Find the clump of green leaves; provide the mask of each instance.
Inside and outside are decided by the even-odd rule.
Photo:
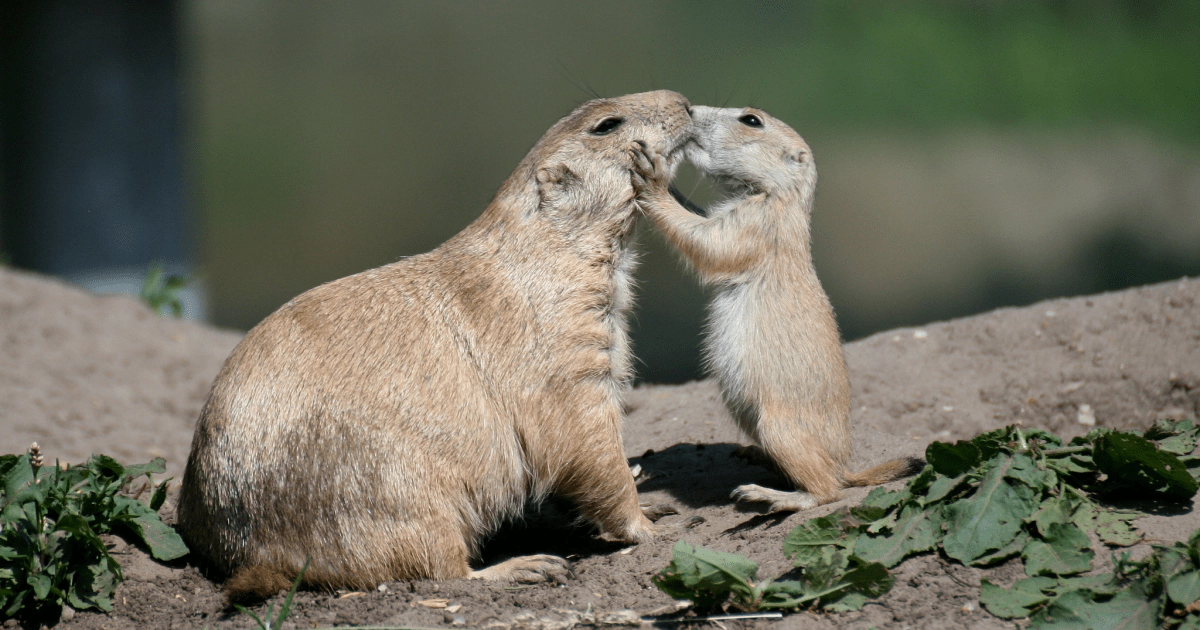
[[[742,556],[696,547],[680,540],[674,548],[672,562],[652,580],[663,592],[680,599],[691,599],[698,608],[707,610],[725,606],[729,602],[736,608],[746,611],[792,609],[820,606],[833,611],[857,610],[869,599],[889,591],[895,581],[881,564],[864,562],[855,557],[837,553],[806,566],[797,580],[758,580],[756,563]]]
[[[1029,577],[1015,583],[1010,590],[982,581],[981,601],[990,612],[1002,618],[1032,617],[1029,627],[1035,629],[1066,627],[1094,627],[1097,621],[1104,620],[1107,627],[1191,629],[1200,628],[1200,530],[1196,530],[1186,543],[1178,542],[1168,546],[1155,546],[1152,554],[1139,561],[1131,560],[1128,553],[1114,560],[1114,572],[1090,576],[1069,578]]]
[[[42,467],[42,456],[35,443],[27,455],[0,455],[0,618],[18,617],[37,618],[56,615],[64,604],[79,609],[112,610],[111,594],[123,577],[119,564],[113,559],[99,535],[114,533],[129,535],[145,545],[156,560],[174,560],[189,552],[176,532],[160,520],[157,513],[166,497],[168,479],[154,487],[148,504],[131,495],[131,482],[140,477],[165,472],[165,462],[161,457],[145,465],[123,466],[109,456],[95,455],[83,465]]]
[[[1068,594],[1086,589],[1107,606],[1107,579],[1075,577],[1090,570],[1093,557],[1088,531],[1113,547],[1129,546],[1142,539],[1132,521],[1144,514],[1134,509],[1115,510],[1103,503],[1113,497],[1132,496],[1157,504],[1182,504],[1191,500],[1200,485],[1189,468],[1200,466],[1200,459],[1191,455],[1199,431],[1191,421],[1161,421],[1144,434],[1097,429],[1064,445],[1059,437],[1044,431],[1011,426],[952,444],[933,442],[926,451],[927,466],[901,490],[874,489],[860,506],[804,522],[785,537],[784,550],[802,573],[799,582],[754,582],[754,564],[739,556],[677,546],[672,563],[655,579],[657,586],[674,597],[693,599],[698,605],[716,606],[731,598],[736,606],[747,610],[820,606],[830,610],[852,610],[891,587],[886,570],[916,554],[935,551],[964,564],[985,567],[1020,556],[1029,579],[999,598],[989,583],[982,602],[992,613],[1008,618],[1027,616]],[[870,574],[870,580],[850,579]]]
[[[242,613],[251,617],[256,623],[260,630],[275,630],[282,627],[283,622],[287,619],[290,614],[293,599],[311,562],[311,556],[309,556],[296,578],[277,614],[273,610],[273,604],[269,604],[265,613],[265,620],[252,611],[238,604],[234,604],[235,608]]]
[[[175,318],[182,317],[182,304],[178,296],[182,290],[192,283],[192,279],[186,276],[172,275],[166,275],[161,264],[152,263],[144,280],[140,293],[141,300],[157,314],[162,314],[164,309],[168,309]]]

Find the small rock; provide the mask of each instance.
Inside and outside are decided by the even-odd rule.
[[[1087,404],[1081,404],[1078,409],[1077,422],[1083,425],[1092,426],[1096,425],[1096,420],[1093,409]]]
[[[76,612],[71,606],[64,605],[61,612],[60,617],[60,621],[68,622],[74,619]]]
[[[926,339],[928,336],[928,332],[923,330],[916,330],[912,333],[913,339]]]
[[[387,585],[385,584],[381,584],[377,586],[377,591],[383,593],[388,591],[389,590]]]

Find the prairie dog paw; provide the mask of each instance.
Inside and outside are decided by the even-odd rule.
[[[564,584],[567,579],[574,576],[569,564],[565,559],[550,555],[540,554],[513,558],[480,570],[472,571],[468,577],[472,579],[479,579],[525,583],[537,583],[551,581]]]
[[[814,508],[819,504],[816,498],[807,492],[797,491],[790,492],[771,489],[752,484],[741,485],[732,492],[731,498],[740,503],[767,503],[769,513],[799,511]]]
[[[652,522],[656,522],[662,518],[669,515],[676,515],[680,513],[677,508],[671,505],[665,504],[651,506],[647,505],[641,507],[643,515]]]
[[[668,188],[670,176],[670,169],[664,156],[660,153],[649,148],[644,142],[639,141],[632,144],[628,150],[631,161],[631,181],[635,194],[640,197],[650,198],[663,195],[669,195]]]

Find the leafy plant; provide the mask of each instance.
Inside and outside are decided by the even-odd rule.
[[[156,560],[173,560],[189,553],[179,536],[159,519],[157,512],[166,498],[168,479],[155,486],[148,505],[129,493],[129,485],[138,477],[165,472],[165,461],[160,457],[147,464],[126,467],[107,456],[95,455],[85,464],[67,467],[43,467],[43,455],[35,442],[27,455],[0,455],[0,617],[38,617],[58,614],[64,604],[76,609],[112,610],[111,594],[123,577],[119,564],[111,557],[99,535],[116,532],[128,534],[145,545]]]
[[[876,563],[866,563],[855,557],[836,553],[808,564],[798,580],[757,580],[757,564],[742,556],[696,547],[680,540],[674,548],[672,562],[652,580],[664,593],[680,599],[692,599],[698,609],[711,609],[723,606],[732,597],[734,607],[748,611],[786,609],[821,605],[830,610],[858,610],[867,599],[889,591],[894,582],[883,565]]]
[[[1200,628],[1200,530],[1196,530],[1186,543],[1178,542],[1168,546],[1155,546],[1152,554],[1139,561],[1131,560],[1128,553],[1114,560],[1115,570],[1111,573],[1079,578],[1055,579],[1036,576],[1020,580],[1010,589],[1001,588],[983,580],[981,601],[991,613],[1003,618],[1032,617],[1029,627],[1035,629],[1061,627]]]
[[[1200,466],[1200,458],[1190,455],[1200,431],[1191,421],[1161,421],[1145,434],[1098,429],[1065,445],[1052,433],[1012,426],[952,444],[933,442],[926,451],[927,466],[901,490],[874,489],[860,506],[804,522],[785,537],[784,552],[802,572],[799,582],[754,582],[755,564],[741,557],[677,544],[673,561],[654,581],[665,593],[706,606],[732,605],[747,610],[820,606],[828,610],[852,610],[891,587],[887,571],[912,555],[939,550],[949,558],[973,566],[990,566],[1020,555],[1028,578],[1007,591],[986,583],[982,603],[994,614],[1006,618],[1055,613],[1053,606],[1083,606],[1081,597],[1113,614],[1142,615],[1145,607],[1132,604],[1157,597],[1154,578],[1135,589],[1117,589],[1115,578],[1073,577],[1090,570],[1093,557],[1088,532],[1094,532],[1107,546],[1132,546],[1142,538],[1131,522],[1143,513],[1133,509],[1115,510],[1099,502],[1110,497],[1134,495],[1147,502],[1183,504],[1191,500],[1200,486],[1189,468]],[[1127,561],[1124,566],[1146,573],[1152,569]],[[1193,578],[1200,598],[1200,573],[1186,573]]]
[[[162,314],[164,308],[169,309],[173,316],[178,318],[182,316],[182,304],[178,296],[182,290],[192,283],[192,279],[186,276],[172,275],[166,276],[161,263],[152,263],[144,280],[140,293],[140,299],[156,313]]]
[[[308,556],[286,597],[276,617],[272,620],[273,604],[269,604],[265,613],[265,621],[252,611],[238,604],[233,604],[237,610],[251,617],[256,623],[260,630],[276,630],[280,628],[291,612],[291,606],[295,594],[311,561],[311,556]]]

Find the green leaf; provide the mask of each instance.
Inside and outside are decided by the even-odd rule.
[[[120,479],[124,476],[125,468],[115,459],[106,455],[93,455],[89,460],[87,464],[88,468],[103,474],[111,478]]]
[[[859,610],[870,600],[865,594],[855,592],[851,592],[838,599],[829,603],[824,606],[825,610],[832,612],[851,612]]]
[[[164,524],[155,513],[139,516],[128,523],[147,546],[155,559],[162,561],[168,561],[180,558],[188,554],[189,550],[179,535],[170,527]]]
[[[1161,603],[1158,599],[1150,599],[1140,583],[1135,583],[1128,589],[1122,590],[1106,601],[1101,601],[1088,590],[1077,590],[1066,593],[1035,614],[1029,627],[1033,630],[1071,630],[1075,629],[1108,630],[1140,630],[1158,627],[1157,611]]]
[[[1094,503],[1089,500],[1083,500],[1071,516],[1071,522],[1084,531],[1093,531],[1096,527],[1096,521],[1099,511]]]
[[[1194,437],[1186,435],[1177,435],[1158,442],[1158,446],[1163,451],[1177,455],[1186,455],[1191,453],[1195,448],[1196,443]]]
[[[938,476],[931,466],[927,464],[920,473],[919,473],[907,483],[905,489],[909,493],[909,498],[924,495],[927,491],[930,485]]]
[[[1096,533],[1105,544],[1110,546],[1123,547],[1134,545],[1142,539],[1142,535],[1139,530],[1127,522],[1118,520],[1116,520],[1097,526]]]
[[[965,473],[981,461],[981,453],[979,448],[974,444],[968,441],[959,441],[954,445],[936,441],[930,444],[926,450],[926,461],[933,467],[934,471],[947,477],[957,477]]]
[[[981,452],[981,461],[985,462],[991,459],[1003,450],[1007,450],[1007,444],[1010,440],[1011,427],[1006,427],[981,434],[970,440]]]
[[[1180,543],[1176,543],[1174,547],[1160,548],[1157,552],[1159,568],[1162,576],[1169,579],[1173,575],[1191,570],[1195,567],[1188,552]]]
[[[27,582],[32,588],[35,599],[40,600],[46,600],[50,593],[53,584],[50,576],[40,572],[30,574],[27,578]]]
[[[969,563],[973,566],[985,567],[996,564],[1018,555],[1022,552],[1030,540],[1030,536],[1025,531],[1021,531],[1015,538],[1006,545],[998,550],[986,554],[975,559]]]
[[[10,522],[19,519],[25,503],[32,501],[41,502],[44,492],[41,484],[36,484],[32,467],[29,460],[28,454],[19,457],[15,464],[10,465],[3,478],[3,494],[0,498],[0,517]]]
[[[1037,591],[1020,590],[1015,587],[1011,590],[993,585],[986,578],[981,580],[981,587],[980,602],[991,614],[1004,619],[1024,618],[1029,616],[1034,608],[1049,601],[1049,597]]]
[[[1166,499],[1184,501],[1191,499],[1196,493],[1200,486],[1183,464],[1172,454],[1158,450],[1152,443],[1140,437],[1126,433],[1111,433],[1096,439],[1093,457],[1099,469],[1108,476],[1108,485],[1115,489],[1127,489],[1137,492],[1146,492],[1160,494]]]
[[[1190,604],[1200,599],[1200,571],[1195,570],[1186,572],[1181,572],[1171,576],[1167,582],[1167,593],[1171,600],[1183,606]]]
[[[862,506],[873,507],[877,507],[889,510],[904,501],[908,496],[908,492],[888,490],[880,486],[871,490],[861,503]]]
[[[885,517],[889,512],[885,509],[880,507],[859,505],[849,509],[850,515],[861,522],[867,523],[876,521]]]
[[[160,483],[156,488],[150,500],[149,507],[151,511],[158,512],[165,501],[167,494],[169,484],[172,478],[168,478]]]
[[[804,566],[824,559],[828,561],[830,555],[845,538],[846,534],[835,515],[811,519],[793,529],[783,540],[783,550],[786,557],[793,559],[795,566]]]
[[[131,465],[124,468],[123,476],[128,480],[132,479],[145,475],[158,474],[162,474],[166,472],[165,458],[159,457],[145,464],[135,465]]]
[[[1053,593],[1055,588],[1062,583],[1060,580],[1041,576],[1029,577],[1017,581],[1013,586],[1014,589],[1021,590],[1032,593]]]
[[[0,479],[3,479],[11,468],[19,463],[21,456],[12,454],[8,454],[4,455],[0,455]]]
[[[1019,481],[1039,493],[1057,486],[1057,480],[1055,475],[1052,471],[1039,468],[1032,458],[1022,453],[1015,453],[1013,457],[1013,464],[1006,477]]]
[[[927,506],[939,502],[956,491],[963,485],[967,478],[965,474],[954,477],[940,477],[931,484],[922,500],[922,504]]]
[[[1144,436],[1147,440],[1158,441],[1174,436],[1178,436],[1195,438],[1197,434],[1197,427],[1190,419],[1186,419],[1178,421],[1167,419],[1160,419],[1149,429],[1145,432]]]
[[[1028,575],[1071,575],[1090,570],[1093,555],[1087,535],[1075,525],[1055,523],[1049,526],[1045,541],[1034,539],[1029,542],[1022,554],[1025,564],[1025,570]]]
[[[1072,517],[1078,506],[1078,500],[1069,495],[1051,497],[1043,501],[1040,508],[1036,511],[1032,517],[1038,532],[1043,537],[1047,536],[1048,527],[1052,524],[1063,524],[1072,522]]]
[[[1023,485],[1011,486],[1005,479],[1013,461],[1011,457],[999,455],[988,462],[987,471],[974,495],[949,504],[946,508],[946,519],[948,523],[948,532],[943,541],[943,549],[949,557],[967,563],[991,551],[1002,548],[1015,538],[1020,530],[1022,522],[1032,514],[1036,506],[1032,489]]]
[[[1040,579],[1050,580],[1055,586],[1050,590],[1055,596],[1075,590],[1086,589],[1091,591],[1094,596],[1106,597],[1115,594],[1120,588],[1111,573],[1054,579],[1041,577],[1031,577],[1021,581]]]
[[[733,592],[747,598],[751,594],[757,571],[757,564],[742,556],[692,546],[684,541],[680,541],[674,546],[672,562],[652,579],[655,585],[666,594],[677,599],[691,599],[698,608],[707,609],[715,608],[726,601]]]
[[[885,566],[880,563],[869,562],[860,565],[844,574],[841,581],[851,585],[855,591],[872,598],[878,597],[890,591],[894,584],[894,579],[887,570]]]
[[[892,535],[863,535],[858,538],[854,546],[854,554],[869,562],[878,562],[887,567],[894,567],[910,555],[935,549],[942,535],[941,527],[944,522],[940,510],[920,510],[913,507],[906,507],[894,527]]]

